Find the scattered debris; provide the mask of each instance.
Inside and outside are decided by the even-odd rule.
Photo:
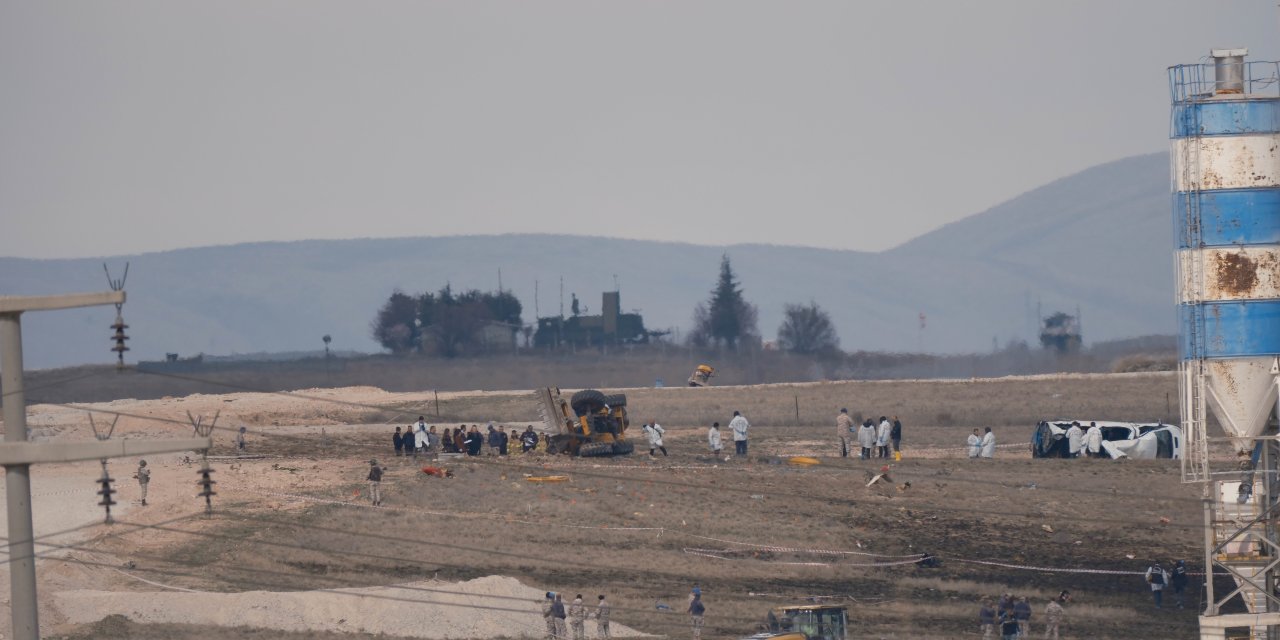
[[[1049,533],[1053,533],[1055,531],[1054,530],[1050,525],[1046,524],[1042,524],[1041,527],[1042,530]]]
[[[455,476],[452,471],[446,468],[430,466],[424,466],[421,471],[428,475],[435,476],[441,478],[451,478]]]

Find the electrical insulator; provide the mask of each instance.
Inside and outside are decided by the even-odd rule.
[[[125,343],[129,338],[124,332],[129,326],[125,324],[120,314],[118,314],[114,324],[109,327],[115,330],[113,338],[116,344],[111,350],[117,353],[118,357],[118,368],[123,368],[124,364],[123,360],[124,356],[124,352],[129,350]]]
[[[109,476],[104,468],[103,474],[98,481],[101,487],[97,494],[103,497],[98,505],[104,507],[106,512],[106,523],[111,524],[113,521],[111,514],[111,507],[117,503],[113,500],[112,495],[117,491],[110,486],[114,479]]]
[[[197,483],[202,486],[202,491],[197,496],[204,497],[206,502],[206,513],[211,513],[212,509],[211,498],[217,494],[212,488],[216,482],[212,480],[211,475],[214,470],[206,467],[200,470],[201,478]]]

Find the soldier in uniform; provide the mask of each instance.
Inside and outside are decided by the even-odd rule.
[[[148,486],[150,478],[150,471],[145,460],[140,460],[138,468],[133,478],[137,479],[140,486],[141,501],[141,505],[146,506],[148,501],[146,501],[148,490]]]
[[[582,600],[582,594],[577,594],[568,611],[569,620],[573,635],[573,640],[585,640],[585,630],[586,610]]]
[[[854,423],[848,412],[847,408],[842,408],[836,419],[837,427],[837,441],[840,447],[840,453],[842,457],[847,457],[849,450],[849,443],[850,435],[854,430]]]
[[[609,625],[610,607],[606,600],[604,595],[599,595],[597,608],[595,615],[597,630],[597,636],[601,639],[606,639],[610,637]]]

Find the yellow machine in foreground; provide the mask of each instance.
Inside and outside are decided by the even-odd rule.
[[[774,608],[768,612],[768,631],[751,636],[750,640],[845,640],[847,631],[847,606],[799,605]]]
[[[629,424],[626,412],[626,397],[622,394],[607,395],[597,390],[589,389],[577,392],[567,401],[563,398],[558,388],[544,387],[537,390],[544,430],[550,433],[548,453],[567,453],[586,457],[631,454],[635,446],[626,440],[625,433]]]

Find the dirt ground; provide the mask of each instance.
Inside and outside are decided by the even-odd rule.
[[[259,393],[92,404],[95,410],[123,412],[117,437],[187,436],[186,413],[219,418],[213,464],[218,493],[210,518],[195,497],[198,462],[181,453],[155,459],[151,507],[132,507],[115,526],[91,526],[57,542],[78,541],[39,563],[45,635],[78,638],[434,637],[429,619],[400,631],[330,624],[386,605],[378,595],[348,594],[350,616],[333,591],[431,583],[440,587],[411,587],[424,602],[444,601],[460,582],[493,576],[513,577],[531,593],[608,594],[615,622],[655,636],[687,634],[686,594],[697,581],[708,605],[706,637],[731,638],[754,633],[769,607],[812,600],[849,606],[852,638],[976,638],[978,601],[1007,592],[1031,598],[1035,634],[1048,597],[1071,589],[1066,638],[1195,637],[1200,589],[1190,589],[1186,610],[1156,610],[1139,573],[1155,559],[1185,558],[1198,571],[1201,515],[1198,486],[1181,485],[1176,461],[1031,460],[1025,448],[1035,416],[1146,420],[1162,415],[1173,375],[1129,374],[1109,376],[1048,376],[953,382],[828,383],[725,388],[628,390],[629,408],[637,422],[653,416],[667,425],[670,456],[579,459],[531,454],[444,461],[452,479],[421,473],[426,461],[395,457],[389,441],[394,426],[440,410],[443,425],[501,420],[521,429],[536,413],[531,394],[439,394],[389,394],[370,388],[302,391],[305,398]],[[269,630],[232,616],[218,629],[139,612],[128,598],[104,598],[72,614],[60,600],[76,601],[77,589],[134,594],[139,601],[163,599],[165,611],[191,611],[191,620],[218,602],[205,592],[297,592],[323,610],[300,609],[299,619],[318,621],[308,630]],[[840,458],[834,444],[834,415],[841,405],[868,416],[901,414],[904,422],[904,460],[891,465],[889,482],[865,483],[885,462]],[[704,424],[738,409],[754,421],[750,457],[726,460],[706,454]],[[84,412],[58,407],[32,407],[34,435],[49,439],[90,438]],[[1002,447],[995,460],[968,461],[960,447],[971,428],[992,426]],[[482,601],[455,606],[453,616],[477,621],[534,605],[523,591],[510,606]],[[385,465],[384,508],[369,507],[365,475],[373,455]],[[229,441],[240,423],[249,427],[251,457],[235,459]],[[92,492],[65,498],[82,520],[98,514]],[[818,455],[822,463],[811,467],[777,463],[792,455]],[[96,462],[66,476],[91,483],[99,471]],[[912,562],[923,551],[939,557],[942,566],[927,569]],[[495,637],[523,634],[488,629],[449,637]],[[113,475],[128,477],[134,461],[113,461]],[[135,499],[136,485],[124,483],[120,501]],[[530,482],[548,474],[569,476],[567,482]],[[421,615],[410,601],[403,615]]]

